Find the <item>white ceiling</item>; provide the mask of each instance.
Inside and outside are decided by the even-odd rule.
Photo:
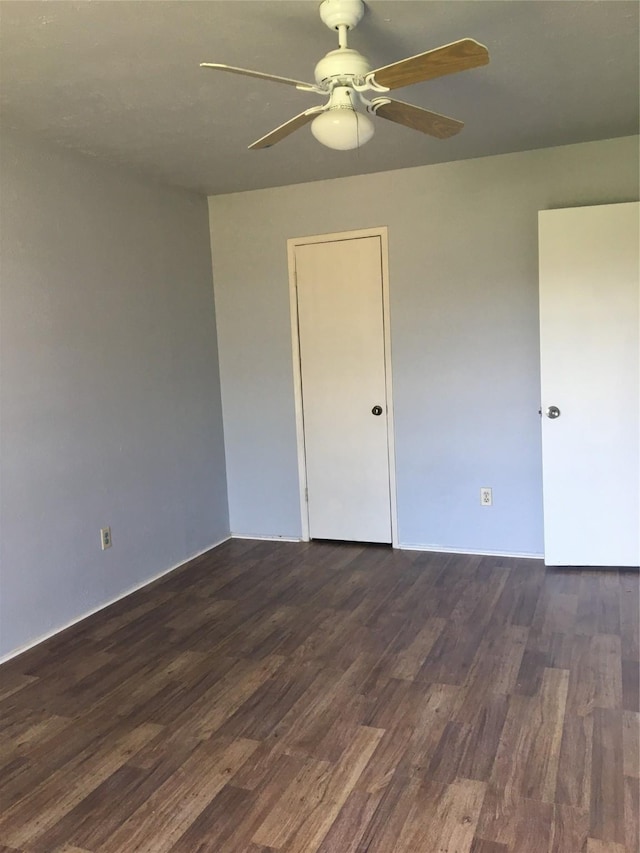
[[[633,2],[573,0],[370,0],[365,17],[350,38],[351,45],[367,55],[374,68],[469,35],[489,47],[491,65],[399,90],[395,97],[466,121],[460,136],[440,141],[377,118],[375,137],[359,151],[339,152],[326,149],[312,138],[308,125],[269,150],[248,151],[246,145],[307,107],[322,102],[317,96],[272,83],[198,68],[199,61],[221,62],[312,81],[315,61],[337,46],[336,35],[320,23],[317,0],[122,0],[118,2],[28,2],[2,0],[0,37],[3,122],[105,161],[124,164],[160,181],[213,194],[365,173],[638,133],[639,77],[639,3]]]

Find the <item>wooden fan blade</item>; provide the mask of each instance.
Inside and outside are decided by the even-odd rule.
[[[410,128],[441,139],[447,138],[456,134],[464,127],[464,123],[455,119],[414,106],[400,101],[392,100],[386,104],[383,99],[377,99],[372,101],[373,106],[382,101],[381,105],[375,110],[375,115],[403,125]]]
[[[250,150],[269,148],[312,120],[318,114],[324,111],[324,107],[319,106],[306,110],[273,130],[249,146]]]
[[[312,88],[312,84],[290,78],[282,77],[252,70],[215,63],[200,63],[200,67],[210,68],[241,75],[264,79],[296,87]]]
[[[489,54],[487,48],[473,39],[467,38],[383,67],[373,72],[376,83],[389,89],[394,89],[484,65],[489,64]]]

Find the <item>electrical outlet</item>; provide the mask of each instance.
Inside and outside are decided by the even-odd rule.
[[[101,550],[104,550],[112,546],[112,541],[111,530],[109,526],[100,529]]]
[[[492,489],[489,487],[482,487],[480,490],[480,502],[482,506],[492,506]]]

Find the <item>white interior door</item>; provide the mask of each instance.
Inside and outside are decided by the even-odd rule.
[[[640,484],[639,259],[639,204],[630,203],[546,211],[539,213],[541,360],[545,562],[549,565],[586,565],[635,566],[640,563]],[[554,419],[547,417],[547,410],[554,405],[561,413]]]
[[[298,321],[309,526],[309,537],[370,542],[391,543],[390,475],[385,372],[385,350],[381,242],[379,236],[297,245],[295,251]]]

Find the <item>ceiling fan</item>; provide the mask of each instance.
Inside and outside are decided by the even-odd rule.
[[[447,138],[459,132],[464,125],[461,121],[379,94],[371,99],[366,98],[364,92],[383,93],[395,89],[487,64],[490,60],[487,48],[471,38],[463,39],[374,70],[364,56],[348,46],[347,33],[359,23],[365,11],[364,0],[324,0],[320,5],[320,17],[327,27],[338,31],[338,49],[330,51],[315,65],[315,84],[246,69],[215,63],[200,63],[202,67],[263,79],[295,87],[299,90],[329,97],[325,104],[307,109],[251,144],[250,149],[268,148],[310,122],[313,135],[319,142],[333,149],[346,150],[362,146],[373,137],[374,127],[369,115],[378,116],[437,138]]]

